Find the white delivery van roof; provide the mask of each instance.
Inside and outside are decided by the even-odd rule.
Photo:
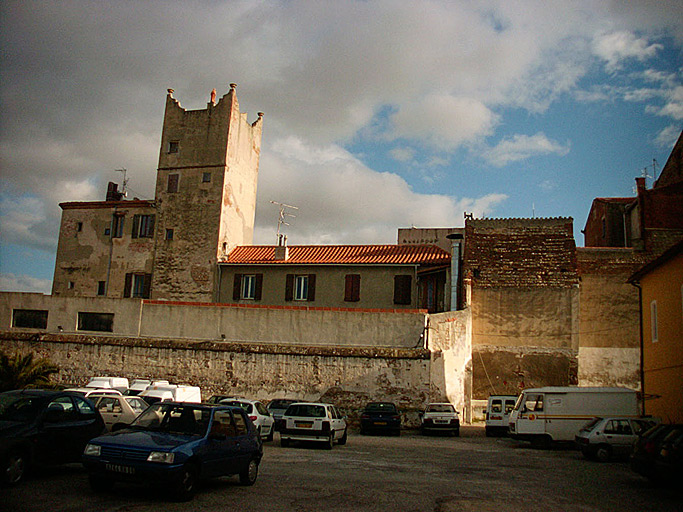
[[[631,389],[622,387],[589,387],[567,386],[547,386],[549,387],[529,388],[523,390],[524,393],[532,392],[547,393],[569,393],[573,392],[598,393],[612,392],[617,393],[633,393],[636,391]]]

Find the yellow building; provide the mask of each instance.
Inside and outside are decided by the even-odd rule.
[[[683,423],[683,242],[679,242],[633,275],[629,281],[640,289],[640,303],[642,334],[642,371],[643,389],[646,398],[644,408],[646,414],[660,417],[664,422]]]

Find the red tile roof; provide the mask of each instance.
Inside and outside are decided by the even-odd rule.
[[[432,265],[446,264],[450,262],[450,253],[434,245],[306,245],[302,246],[288,246],[288,260],[274,260],[275,246],[237,246],[223,263],[234,264],[409,264]]]

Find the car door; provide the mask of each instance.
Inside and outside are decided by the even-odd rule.
[[[233,413],[238,411],[222,410],[214,411],[208,438],[207,449],[204,456],[204,475],[209,476],[219,476],[239,473],[243,467],[241,448],[241,435],[239,435]]]
[[[80,397],[61,396],[55,398],[49,403],[43,416],[38,439],[36,440],[37,448],[35,452],[38,458],[48,462],[56,462],[56,463],[80,460],[84,447],[90,439],[100,434],[103,428],[103,424],[90,404]]]
[[[611,448],[614,455],[624,455],[628,454],[635,438],[630,423],[629,419],[611,419],[605,425],[603,433],[607,441]]]
[[[111,431],[114,424],[122,421],[121,417],[123,413],[122,409],[121,400],[119,397],[109,396],[103,396],[98,399],[96,405],[97,409],[104,420],[105,426],[108,431]]]
[[[345,421],[339,412],[333,405],[330,409],[330,416],[331,426],[334,431],[335,439],[340,439],[343,435],[345,427]]]

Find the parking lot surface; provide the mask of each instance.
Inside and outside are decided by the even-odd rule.
[[[601,463],[584,460],[580,453],[572,449],[538,450],[506,438],[486,438],[482,427],[464,427],[460,437],[424,436],[411,432],[395,437],[350,435],[347,446],[335,446],[330,452],[310,444],[281,448],[277,434],[273,443],[266,443],[258,481],[253,487],[240,487],[237,477],[212,480],[201,486],[194,500],[189,503],[175,503],[166,497],[166,490],[118,484],[111,493],[96,494],[91,491],[84,468],[77,464],[42,470],[18,487],[0,490],[0,511],[123,511],[128,512],[192,510],[201,511],[392,511],[478,512],[595,511],[679,511],[683,509],[683,490],[653,485],[630,470],[627,462]]]

